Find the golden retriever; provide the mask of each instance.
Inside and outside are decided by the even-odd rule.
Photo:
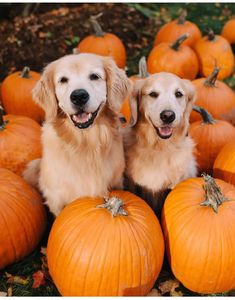
[[[150,76],[145,79],[136,81],[130,101],[131,113],[132,115],[129,127],[124,134],[125,138],[126,168],[127,188],[145,199],[155,211],[159,215],[165,197],[168,191],[181,181],[187,178],[196,176],[196,163],[193,154],[194,142],[188,135],[189,117],[195,98],[195,91],[193,86],[189,80],[180,79],[179,77],[171,73],[161,72]]]
[[[118,128],[118,118],[121,105],[123,100],[129,92],[130,84],[128,79],[123,70],[119,69],[111,58],[90,54],[73,54],[61,58],[49,64],[45,69],[40,80],[36,85],[33,91],[33,98],[45,111],[46,116],[42,131],[43,154],[41,159],[30,163],[24,175],[26,180],[35,185],[38,177],[38,185],[50,210],[54,215],[58,215],[64,206],[79,197],[88,196],[105,196],[110,188],[122,188],[122,181],[125,164],[122,136]]]

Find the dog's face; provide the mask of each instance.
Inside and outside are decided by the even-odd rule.
[[[140,80],[135,83],[134,90],[131,100],[132,120],[132,127],[137,122],[138,110],[151,125],[156,130],[156,134],[162,139],[169,139],[174,133],[176,128],[182,126],[182,123],[188,123],[189,115],[191,111],[195,96],[195,91],[192,84],[188,80],[182,79],[175,75],[170,73],[161,72],[150,76],[146,79]]]
[[[45,70],[39,82],[34,89],[33,94],[34,98],[45,110],[47,120],[55,118],[58,113],[58,107],[77,128],[84,129],[89,127],[93,124],[106,104],[116,113],[120,110],[121,104],[129,89],[129,81],[123,70],[119,69],[115,64],[111,58],[90,54],[79,54],[77,55],[69,55],[62,58],[49,64]]]

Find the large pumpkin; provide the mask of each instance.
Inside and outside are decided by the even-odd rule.
[[[120,68],[124,68],[126,64],[126,52],[125,47],[123,43],[120,39],[119,37],[114,34],[110,33],[104,33],[101,28],[96,18],[92,17],[90,19],[94,29],[95,33],[84,38],[77,46],[79,53],[92,53],[104,56],[111,56]]]
[[[219,179],[214,180],[208,175],[203,178],[194,178],[185,180],[177,185],[168,196],[165,202],[162,214],[162,225],[165,238],[167,254],[172,271],[176,278],[187,288],[195,292],[202,293],[219,293],[228,291],[235,288],[235,225],[235,187]]]
[[[183,41],[187,39],[188,35],[184,34],[173,43],[174,44],[164,43],[165,42],[159,44],[152,49],[148,57],[147,62],[148,72],[152,74],[152,73],[156,73],[164,71],[173,73],[182,78],[193,80],[196,76],[198,72],[198,60],[196,55],[193,50],[189,47],[181,44]]]
[[[22,116],[8,115],[2,116],[2,112],[0,108],[0,167],[9,169],[19,175],[21,175],[25,168],[27,163],[34,159],[41,157],[42,150],[41,143],[41,128],[39,124],[35,121],[27,117]]]
[[[155,46],[163,42],[168,43],[172,43],[178,38],[184,34],[188,32],[189,36],[186,40],[184,40],[182,44],[185,45],[192,47],[198,39],[200,39],[202,35],[197,25],[187,20],[186,19],[186,14],[187,14],[185,10],[184,9],[178,19],[171,21],[162,26],[155,36],[154,45]]]
[[[220,120],[222,115],[227,113],[235,107],[235,94],[233,90],[225,83],[217,79],[220,69],[216,66],[208,78],[200,78],[196,79],[192,82],[196,89],[197,95],[197,99],[195,104],[207,110],[211,113],[213,117]],[[190,116],[190,121],[193,122],[201,119],[199,114],[193,111]]]
[[[35,249],[41,238],[46,225],[46,216],[40,195],[19,176],[8,170],[0,168],[0,233],[0,269],[2,269],[8,265],[18,261]]]
[[[234,44],[235,42],[235,18],[229,20],[224,24],[221,34],[222,36],[227,39],[230,44]]]
[[[212,72],[216,65],[221,69],[218,75],[218,79],[222,80],[228,77],[232,74],[234,67],[234,57],[231,46],[227,40],[223,37],[219,35],[215,35],[211,29],[207,35],[197,41],[194,48],[198,56],[199,60],[199,70],[202,75],[208,77]]]
[[[40,78],[40,74],[34,71],[30,71],[28,67],[25,67],[22,72],[16,72],[6,77],[2,84],[1,91],[2,96],[1,100],[4,108],[7,114],[21,115],[29,117],[33,119],[38,122],[42,122],[44,118],[44,111],[33,101],[32,96],[32,90],[39,79]]]
[[[58,289],[63,296],[142,296],[147,294],[152,288],[161,268],[163,260],[164,246],[162,232],[158,220],[148,205],[140,198],[126,191],[112,191],[105,203],[103,198],[79,198],[67,206],[56,219],[50,233],[47,248],[47,254],[49,271]]]
[[[196,149],[195,153],[198,166],[199,173],[204,172],[211,174],[212,172],[214,162],[219,152],[225,144],[229,142],[235,138],[235,128],[229,123],[227,121],[214,119],[207,111],[199,107],[194,106],[194,110],[199,112],[203,120],[191,123],[189,130],[189,134],[193,139],[196,145]]]
[[[235,141],[231,141],[222,148],[215,160],[213,168],[213,176],[215,177],[223,180],[234,185],[235,185]]]

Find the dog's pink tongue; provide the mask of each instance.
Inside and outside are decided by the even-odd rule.
[[[77,123],[84,123],[88,121],[91,117],[92,115],[91,113],[87,113],[83,112],[84,113],[80,113],[72,116],[74,122],[75,121]]]
[[[165,127],[161,127],[160,126],[159,131],[162,136],[168,136],[172,134],[172,128],[169,126],[163,126]]]

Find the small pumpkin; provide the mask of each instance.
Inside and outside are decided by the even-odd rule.
[[[194,106],[194,110],[198,112],[201,116],[203,120],[194,122],[190,125],[189,129],[189,133],[192,138],[196,144],[196,149],[195,153],[199,171],[199,173],[204,172],[211,174],[212,172],[214,162],[219,152],[225,144],[229,142],[235,138],[235,128],[229,123],[227,121],[215,119],[204,109],[196,106]]]
[[[235,18],[228,20],[224,25],[222,30],[221,35],[222,36],[227,39],[230,44],[235,44]]]
[[[144,57],[142,57],[139,61],[139,73],[136,75],[132,75],[132,76],[128,78],[133,81],[133,82],[139,79],[145,78],[148,77],[147,66],[146,62],[146,58]],[[123,103],[122,107],[121,108],[121,113],[124,117],[125,118],[125,122],[129,123],[131,115],[129,100],[130,96],[127,96]]]
[[[192,82],[196,89],[197,95],[197,99],[195,104],[205,109],[211,113],[214,118],[218,119],[222,119],[222,115],[227,113],[232,110],[235,106],[235,94],[233,90],[225,83],[217,79],[220,69],[221,68],[215,67],[211,74],[206,78],[200,78],[196,79]],[[201,119],[199,114],[193,111],[190,116],[190,123]]]
[[[18,261],[33,251],[41,239],[46,225],[46,216],[42,200],[39,194],[19,176],[8,170],[0,168],[0,229],[1,233],[0,238],[0,269],[2,269],[8,265]]]
[[[186,33],[190,34],[188,38],[181,43],[185,45],[192,47],[195,43],[196,41],[202,37],[200,30],[197,25],[187,20],[186,21],[187,11],[183,10],[178,19],[169,22],[162,26],[155,36],[154,45],[155,46],[163,42],[168,43],[172,43],[178,38],[184,34]]]
[[[173,273],[178,280],[188,289],[198,293],[219,293],[228,291],[235,288],[235,257],[234,253],[235,245],[235,236],[233,233],[235,230],[235,187],[219,179],[215,179],[205,174],[203,178],[194,178],[188,179],[178,184],[170,193],[167,197],[163,208],[162,217],[162,226],[165,238],[167,256]]]
[[[215,160],[213,168],[213,176],[216,178],[222,179],[223,180],[234,185],[235,185],[235,141],[230,141],[232,142],[227,143],[220,151]]]
[[[199,62],[199,68],[200,74],[206,77],[211,74],[215,66],[217,66],[221,69],[218,75],[218,79],[222,80],[228,77],[232,74],[234,67],[234,57],[231,46],[227,40],[223,37],[219,35],[215,35],[213,31],[209,30],[207,35],[197,41],[194,48],[198,56]]]
[[[154,47],[151,51],[148,57],[147,62],[148,71],[150,74],[164,71],[173,73],[182,78],[193,80],[196,76],[198,72],[198,60],[196,55],[193,50],[189,47],[181,44],[182,42],[188,38],[188,34],[184,34],[179,38],[172,44],[166,43],[161,43]]]
[[[47,248],[47,255],[49,271],[58,289],[63,296],[124,296],[145,295],[151,290],[160,271],[163,262],[164,250],[163,235],[157,218],[149,206],[143,200],[127,191],[112,191],[104,203],[104,199],[87,197],[78,199],[67,206],[56,219],[50,233]]]
[[[19,175],[21,175],[25,168],[27,163],[34,159],[41,157],[42,150],[41,143],[41,128],[39,124],[35,121],[27,117],[22,116],[10,115],[2,116],[2,111],[0,108],[0,167],[8,169],[14,172]]]
[[[34,71],[32,71],[27,67],[25,67],[22,72],[16,72],[10,75],[5,78],[2,84],[1,91],[1,98],[2,104],[7,114],[21,115],[29,117],[40,123],[44,120],[44,112],[41,107],[40,107],[33,101],[32,96],[32,90],[39,79],[40,78],[40,74]]]
[[[95,33],[84,38],[77,46],[79,53],[92,53],[104,56],[111,56],[120,68],[124,68],[126,64],[126,50],[124,45],[120,38],[114,34],[110,33],[104,33],[100,25],[97,20],[97,17],[91,17],[90,20],[93,26]]]

